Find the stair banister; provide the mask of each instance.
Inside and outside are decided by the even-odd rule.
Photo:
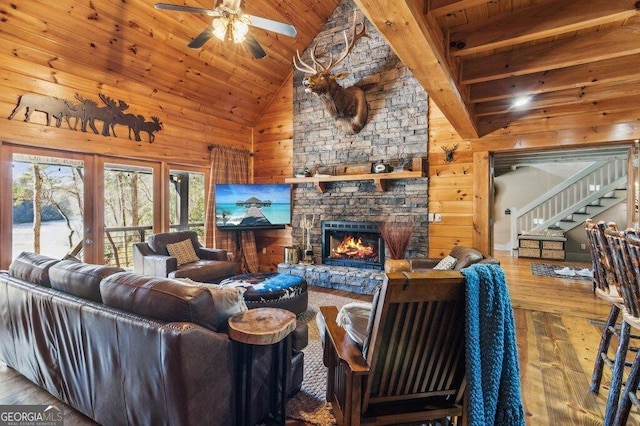
[[[514,251],[518,248],[517,237],[523,230],[543,230],[578,211],[569,208],[577,206],[584,208],[606,194],[620,188],[622,181],[626,181],[626,158],[616,158],[608,161],[598,161],[592,163],[554,187],[525,205],[518,208],[511,207],[511,246]],[[539,223],[533,223],[536,218],[544,219]]]

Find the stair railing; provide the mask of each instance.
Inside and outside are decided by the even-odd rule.
[[[608,161],[600,161],[592,163],[580,171],[521,207],[517,208],[511,208],[511,249],[517,248],[517,236],[524,231],[539,231],[544,230],[583,208],[597,201],[611,192],[625,185],[627,178],[627,161],[623,158],[618,158]]]

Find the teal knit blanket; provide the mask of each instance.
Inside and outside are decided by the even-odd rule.
[[[468,420],[470,426],[485,426],[494,425],[498,426],[525,425],[521,393],[518,354],[513,313],[504,272],[498,264],[475,264],[461,270],[466,279],[466,366],[468,385]]]

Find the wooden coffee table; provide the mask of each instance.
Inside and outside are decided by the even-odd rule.
[[[272,346],[273,371],[275,376],[276,389],[271,398],[270,414],[280,425],[284,425],[286,416],[285,407],[286,395],[287,373],[291,363],[290,359],[291,353],[288,342],[290,334],[296,328],[296,314],[287,310],[276,308],[256,308],[232,315],[228,320],[230,338],[240,345],[241,358],[238,365],[237,380],[238,398],[237,405],[237,425],[251,425],[251,382],[253,355],[253,345],[268,345]]]

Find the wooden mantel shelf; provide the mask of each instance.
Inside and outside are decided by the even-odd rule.
[[[297,177],[284,179],[286,183],[314,183],[319,192],[326,192],[326,182],[339,182],[365,180],[372,180],[375,186],[378,191],[385,191],[386,187],[386,181],[418,178],[425,177],[425,173],[422,171],[405,171],[401,172],[395,172],[375,174],[332,175],[328,176],[317,176],[297,178]]]

